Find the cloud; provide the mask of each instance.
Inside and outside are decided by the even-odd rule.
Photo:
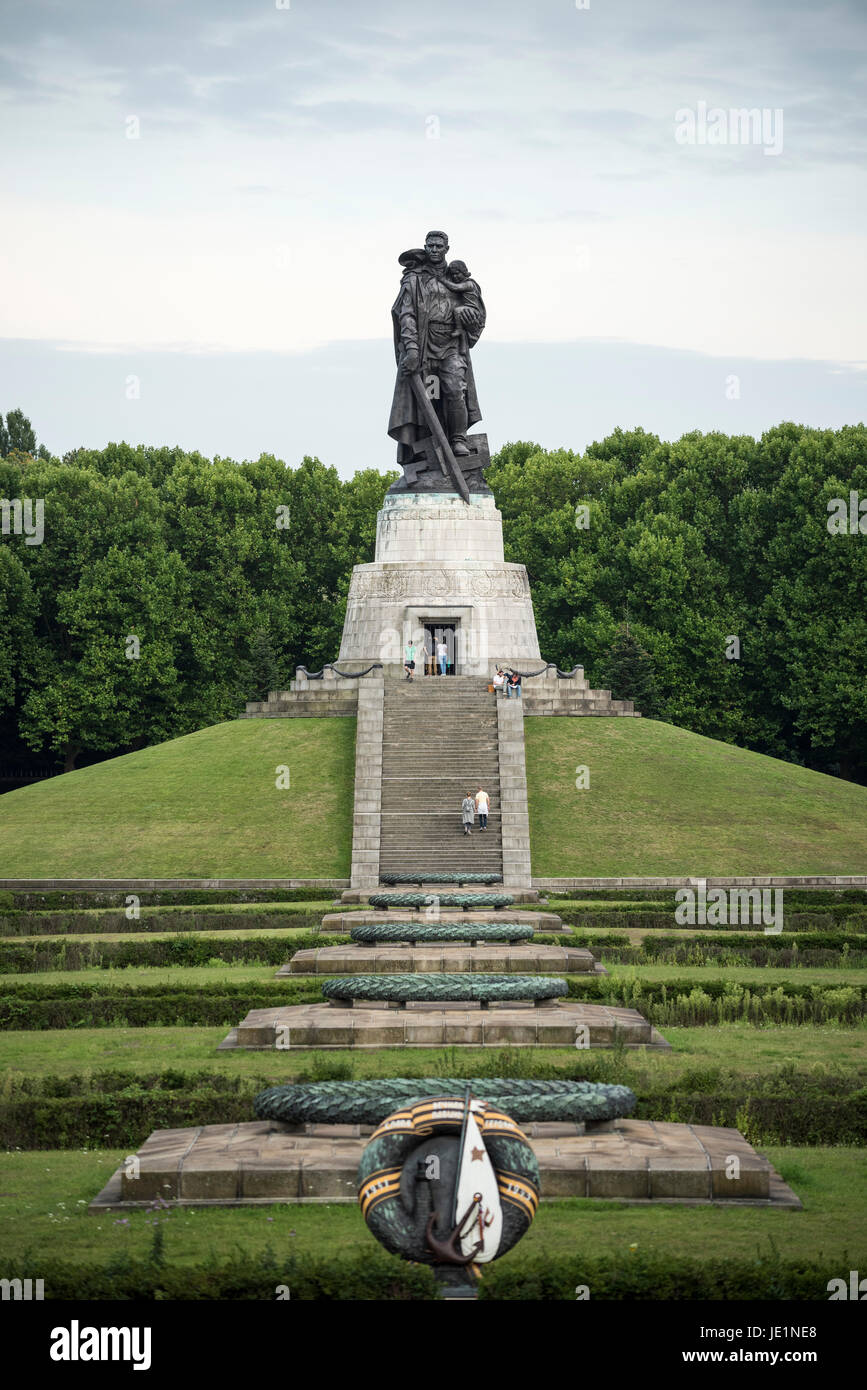
[[[297,348],[376,332],[393,294],[396,254],[431,226],[446,225],[490,293],[491,333],[506,337],[559,338],[576,324],[590,332],[702,349],[865,357],[856,302],[867,258],[853,208],[867,136],[857,80],[867,47],[860,0],[815,7],[813,0],[742,0],[685,7],[681,0],[601,0],[582,12],[567,0],[441,0],[434,11],[395,0],[295,0],[287,11],[270,0],[75,0],[7,0],[0,43],[0,156],[7,216],[0,243],[11,271],[0,312],[0,331],[12,336]],[[700,100],[726,108],[764,106],[784,110],[784,152],[769,159],[758,146],[681,147],[674,140],[675,111]],[[592,273],[577,274],[575,246],[590,247]],[[130,113],[141,119],[141,139],[125,138]],[[533,283],[514,272],[532,256]],[[428,138],[431,115],[439,119],[439,138]]]

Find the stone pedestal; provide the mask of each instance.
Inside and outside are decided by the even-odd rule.
[[[375,1049],[381,1048],[492,1047],[522,1046],[575,1048],[579,1039],[583,1047],[668,1049],[668,1043],[636,1010],[619,1006],[591,1005],[572,1000],[542,1008],[520,1003],[505,1003],[499,1008],[484,1010],[469,1008],[465,1003],[451,1008],[434,1004],[393,1010],[376,1003],[356,1009],[321,1003],[252,1010],[219,1046],[218,1050]]]
[[[504,561],[502,519],[492,496],[472,495],[469,505],[452,493],[407,493],[387,496],[378,515],[375,561],[353,569],[338,665],[351,671],[381,661],[387,673],[401,671],[407,641],[423,642],[425,622],[455,626],[455,662],[457,675],[490,675],[495,663],[538,670],[541,660],[526,568]],[[418,661],[416,675],[424,679],[423,662]]]
[[[157,1199],[186,1206],[229,1206],[277,1203],[357,1203],[357,1167],[372,1126],[340,1125],[289,1126],[271,1120],[154,1131],[138,1152],[138,1164],[120,1166],[88,1210],[93,1214],[147,1207]],[[540,1165],[542,1201],[578,1197],[633,1203],[756,1205],[799,1209],[802,1203],[763,1156],[757,1153],[736,1129],[621,1119],[590,1125],[539,1122],[522,1125]]]
[[[608,974],[588,949],[571,946],[522,944],[496,945],[481,943],[475,945],[451,943],[442,946],[432,942],[418,945],[360,945],[352,944],[297,951],[288,963],[275,973],[278,979],[301,974],[327,975],[422,973],[465,973]]]

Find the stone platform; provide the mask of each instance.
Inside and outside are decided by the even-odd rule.
[[[399,921],[409,921],[434,925],[438,924],[504,922],[532,925],[537,932],[569,934],[571,930],[556,913],[509,908],[500,909],[470,910],[451,909],[441,910],[434,916],[429,912],[410,909],[363,909],[325,914],[322,918],[321,927],[323,934],[349,932],[353,926],[374,923],[395,923]]]
[[[418,1001],[402,1007],[374,1004],[351,1007],[320,1003],[251,1010],[239,1026],[219,1045],[219,1050],[372,1049],[384,1047],[504,1047],[508,1046],[575,1047],[581,1040],[581,1047],[612,1047],[617,1041],[629,1048],[667,1049],[670,1044],[634,1009],[574,1002],[548,1002],[542,1007],[521,1003],[492,1003],[486,1008],[464,1002],[451,1006]]]
[[[93,1214],[145,1207],[158,1198],[188,1206],[228,1206],[282,1203],[356,1203],[356,1170],[372,1127],[331,1125],[288,1126],[270,1120],[153,1132],[137,1154],[138,1163],[119,1168],[88,1209]],[[765,1159],[734,1129],[623,1119],[590,1126],[544,1122],[522,1126],[540,1163],[542,1200],[583,1197],[639,1203],[755,1205],[800,1209],[801,1202]]]
[[[413,945],[351,945],[302,950],[275,973],[277,978],[300,974],[329,975],[417,973],[464,973],[477,972],[537,974],[589,974],[604,975],[608,973],[587,949],[554,945],[512,944],[506,945],[450,943],[442,946],[431,943]]]

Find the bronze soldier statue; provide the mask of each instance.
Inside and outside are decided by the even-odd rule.
[[[424,247],[404,252],[398,259],[404,270],[397,298],[392,308],[395,351],[398,370],[388,432],[397,443],[397,459],[405,474],[394,490],[457,491],[468,500],[468,491],[488,491],[481,474],[488,461],[485,435],[468,436],[468,428],[481,420],[470,355],[485,326],[486,312],[479,287],[461,260],[447,264],[448,238],[443,231],[428,232]]]

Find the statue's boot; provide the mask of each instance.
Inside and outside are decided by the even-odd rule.
[[[466,437],[468,426],[468,413],[465,398],[455,401],[449,401],[447,406],[449,438],[453,454],[457,457],[468,457],[470,452],[467,443]]]

